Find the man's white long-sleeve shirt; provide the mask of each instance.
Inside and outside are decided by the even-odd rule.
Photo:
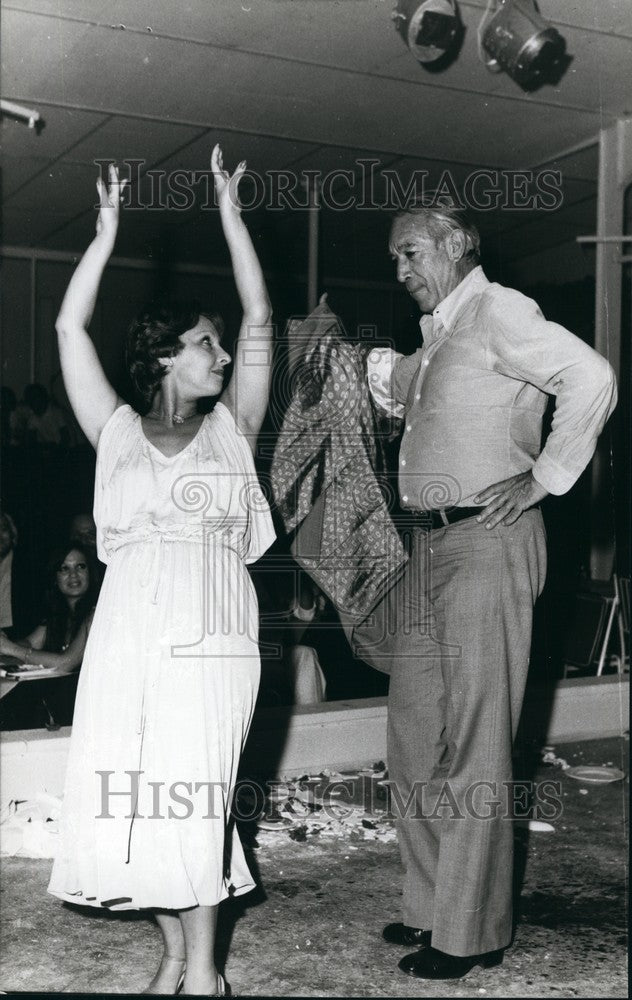
[[[599,435],[617,400],[614,371],[603,357],[563,327],[545,319],[536,303],[517,291],[489,282],[479,265],[421,323],[424,346],[408,357],[387,348],[372,350],[367,363],[369,386],[375,402],[392,415],[404,416],[405,424],[399,455],[399,481],[403,507],[422,509],[472,504],[474,496],[492,484],[528,470],[549,493],[562,494],[572,486],[591,459]],[[548,394],[557,397],[553,421],[545,446],[541,448],[542,422]]]

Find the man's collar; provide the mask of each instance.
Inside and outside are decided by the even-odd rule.
[[[440,324],[435,324],[433,320],[438,320],[449,336],[452,334],[458,316],[465,304],[475,295],[480,293],[489,283],[480,264],[471,270],[451,293],[436,307],[431,316],[422,316],[421,325],[425,343],[432,338],[432,328],[436,328]]]

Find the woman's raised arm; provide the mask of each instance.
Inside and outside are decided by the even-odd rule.
[[[232,377],[221,399],[230,409],[240,430],[249,437],[253,449],[267,409],[273,348],[272,338],[271,307],[261,267],[250,236],[241,216],[241,208],[238,197],[238,185],[246,166],[245,160],[239,164],[232,176],[223,168],[222,154],[219,146],[215,146],[211,160],[222,226],[230,253],[235,281],[243,310],[243,316],[234,351],[234,368]]]
[[[108,186],[99,178],[97,182],[100,203],[96,236],[79,263],[68,286],[56,323],[61,364],[65,387],[75,415],[84,433],[92,445],[96,448],[102,429],[116,408],[124,402],[107,380],[87,328],[91,320],[103,271],[113,251],[118,225],[120,203],[125,182],[120,181],[115,167],[110,165]]]

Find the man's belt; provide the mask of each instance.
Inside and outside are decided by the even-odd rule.
[[[405,526],[427,530],[446,527],[459,521],[477,516],[486,509],[483,505],[474,507],[454,507],[431,510],[419,510],[405,509],[401,518],[401,527]]]

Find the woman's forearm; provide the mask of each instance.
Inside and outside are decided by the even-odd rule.
[[[81,665],[83,650],[79,653],[71,648],[62,653],[54,653],[39,649],[35,649],[20,644],[10,643],[11,649],[7,645],[5,650],[8,655],[14,656],[26,665],[35,666],[41,666],[54,669],[60,673],[69,673]]]
[[[268,323],[271,317],[271,306],[261,266],[251,238],[243,219],[233,206],[224,204],[220,207],[220,212],[224,233],[230,253],[234,277],[245,319],[262,326]]]
[[[67,288],[57,320],[56,326],[60,336],[68,332],[85,331],[91,321],[103,272],[112,253],[114,242],[109,235],[101,233],[96,236],[84,254],[75,271]]]
[[[58,673],[70,673],[79,668],[81,665],[92,618],[92,612],[81,626],[67,648],[62,652],[51,652],[32,646],[29,637],[16,643],[8,640],[4,634],[0,638],[0,652],[15,657],[25,664],[31,666],[41,666],[54,669]],[[32,634],[38,641],[41,637],[39,629]]]
[[[10,640],[3,635],[0,644],[0,654],[11,656],[22,659],[24,663],[26,661],[22,658],[32,652],[31,646],[24,640],[20,643],[16,643]]]
[[[222,396],[222,401],[232,413],[240,430],[248,437],[250,447],[254,450],[267,405],[272,359],[272,340],[271,307],[261,267],[251,239],[241,215],[241,209],[238,197],[238,186],[246,167],[245,161],[241,161],[232,176],[224,169],[221,149],[217,144],[213,150],[211,161],[222,226],[231,257],[234,277],[243,310],[243,315],[238,338],[235,345],[233,374]]]
[[[72,654],[70,649],[63,653],[56,653],[34,650],[32,653],[29,661],[37,665],[41,664],[43,667],[55,669],[56,673],[70,673],[80,667],[82,660],[82,655]]]
[[[96,350],[87,329],[93,314],[101,278],[113,250],[117,232],[122,185],[115,168],[111,165],[109,187],[100,179],[97,183],[100,199],[100,208],[97,223],[97,234],[77,266],[67,289],[56,324],[60,359],[65,388],[75,415],[87,439],[96,448],[102,430],[116,408],[123,402],[105,375]]]

